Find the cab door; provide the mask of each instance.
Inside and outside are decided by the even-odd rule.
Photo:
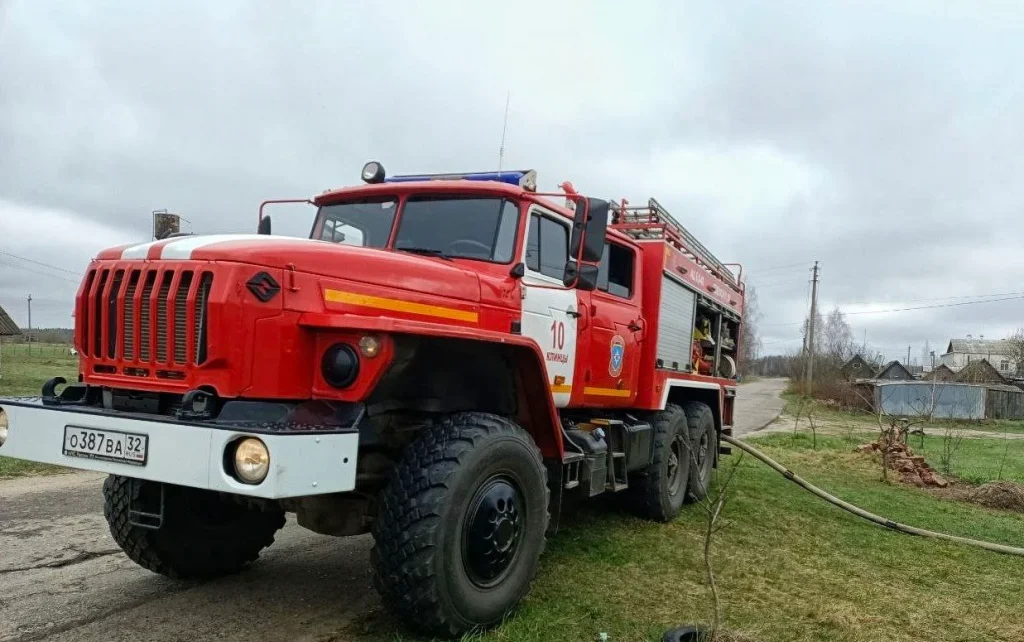
[[[588,332],[581,333],[581,341],[586,343],[587,362],[582,374],[584,379],[583,395],[584,405],[598,407],[631,407],[637,395],[636,387],[640,357],[640,347],[645,327],[641,313],[639,283],[636,273],[639,258],[635,247],[608,240],[600,264],[597,289],[590,293]]]
[[[557,407],[567,407],[573,391],[577,351],[577,320],[580,314],[576,290],[565,288],[561,282],[568,255],[570,222],[563,217],[535,206],[529,213],[529,222],[523,258],[525,270],[522,280],[522,334],[536,340],[544,356],[548,384]]]

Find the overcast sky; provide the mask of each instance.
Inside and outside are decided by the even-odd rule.
[[[838,304],[850,312],[963,302],[962,297],[1024,291],[1023,221],[1024,177],[1024,6],[1012,1],[916,2],[539,2],[299,2],[77,2],[0,0],[0,251],[58,267],[62,272],[0,254],[0,303],[24,325],[26,295],[32,293],[34,326],[68,326],[78,275],[103,246],[149,239],[150,210],[164,207],[184,214],[197,232],[253,231],[257,204],[264,198],[308,195],[355,182],[364,161],[379,158],[391,173],[496,169],[506,91],[510,91],[506,167],[536,168],[546,189],[567,178],[591,195],[640,201],[654,195],[723,260],[742,262],[760,294],[764,353],[798,348],[811,262],[821,261],[821,309]],[[896,357],[910,344],[916,360],[926,339],[940,350],[951,336],[1003,336],[1024,323],[1024,298],[977,305],[849,316],[854,335]],[[309,219],[296,212],[293,230],[308,230]]]

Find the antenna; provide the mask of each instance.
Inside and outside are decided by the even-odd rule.
[[[499,149],[499,158],[498,171],[499,179],[503,166],[503,160],[505,152],[505,147],[507,127],[510,98],[510,89],[507,93],[502,132],[501,141]]]

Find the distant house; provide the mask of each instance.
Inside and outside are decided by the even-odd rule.
[[[845,363],[841,368],[841,372],[844,378],[848,380],[865,379],[873,378],[875,374],[875,368],[860,355],[855,355]]]
[[[912,373],[898,361],[894,360],[885,365],[875,378],[881,380],[898,380],[913,381],[916,379]]]
[[[20,335],[21,331],[12,319],[3,308],[4,307],[0,306],[0,337],[15,336]]]
[[[955,381],[962,383],[979,383],[1004,385],[1008,382],[993,365],[986,359],[982,359],[972,361],[955,374]]]
[[[951,382],[955,380],[955,373],[948,367],[944,364],[940,364],[931,371],[924,374],[923,379],[928,381]]]
[[[972,362],[985,359],[1004,375],[1016,372],[1016,364],[1012,356],[1011,344],[1004,340],[969,339],[953,339],[949,342],[946,353],[940,356],[940,363],[949,367],[952,371],[957,372]]]

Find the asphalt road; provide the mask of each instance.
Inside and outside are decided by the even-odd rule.
[[[784,407],[784,402],[780,397],[787,384],[787,380],[779,378],[767,378],[740,385],[738,389],[735,412],[733,434],[737,437],[761,429],[778,417]]]
[[[290,521],[252,569],[235,576],[203,584],[170,580],[141,569],[123,555],[111,539],[102,512],[100,485],[104,476],[89,472],[63,475],[0,481],[0,642],[27,642],[35,640],[86,642],[208,640],[327,642],[349,640],[383,609],[372,586],[368,560],[370,536],[338,539],[312,534]],[[735,428],[736,435],[760,429],[782,410],[778,394],[785,384],[779,380],[761,380],[739,387]]]

